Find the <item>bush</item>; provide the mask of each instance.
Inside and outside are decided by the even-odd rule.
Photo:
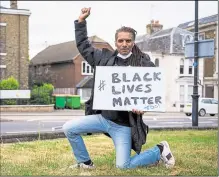
[[[42,105],[54,104],[54,102],[55,102],[53,97],[52,96],[53,90],[54,88],[52,84],[49,84],[45,83],[41,86],[34,85],[32,90],[31,93],[31,101],[30,99],[31,104],[44,104]]]
[[[17,80],[13,77],[12,76],[7,79],[1,80],[0,83],[0,90],[18,90],[19,88],[19,84]],[[1,100],[1,104],[4,105],[16,105],[17,101],[16,99],[3,99],[5,100]]]
[[[3,90],[15,90],[19,89],[19,84],[17,80],[13,77],[9,77],[8,79],[1,80],[0,83],[0,89]]]

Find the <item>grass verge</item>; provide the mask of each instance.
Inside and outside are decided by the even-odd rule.
[[[112,140],[104,135],[99,135],[85,136],[83,137],[89,153],[97,168],[93,170],[86,170],[70,169],[67,167],[75,162],[67,139],[48,140],[31,142],[8,144],[1,144],[1,175],[26,176],[51,175],[58,176],[87,175],[85,176],[94,175],[110,176],[112,175],[135,176],[137,175],[150,176],[154,175],[159,176],[167,176],[171,175],[176,176],[218,176],[218,167],[217,163],[218,159],[218,137],[217,130],[195,130],[173,131],[158,131],[152,130],[148,135],[147,144],[143,146],[143,150],[145,150],[152,147],[163,140],[167,140],[176,159],[176,166],[172,169],[166,169],[162,163],[160,163],[156,166],[139,168],[130,170],[122,170],[115,168],[115,152]],[[133,151],[131,155],[135,155]]]

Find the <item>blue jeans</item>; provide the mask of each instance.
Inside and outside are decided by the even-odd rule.
[[[90,158],[82,138],[80,135],[82,133],[108,133],[111,137],[113,141],[115,147],[116,153],[116,167],[121,168],[135,168],[141,166],[145,166],[153,164],[160,160],[160,149],[156,146],[150,149],[135,155],[131,158],[131,128],[129,127],[119,125],[109,120],[106,119],[99,114],[97,115],[92,115],[76,118],[67,122],[63,126],[63,130],[70,143],[75,157],[78,163],[85,162],[91,159]]]

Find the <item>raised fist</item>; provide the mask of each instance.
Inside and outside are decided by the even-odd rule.
[[[80,22],[84,21],[90,14],[90,12],[91,8],[82,8],[81,11],[81,13],[78,20]]]

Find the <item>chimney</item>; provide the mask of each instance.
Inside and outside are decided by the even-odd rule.
[[[13,9],[17,9],[17,0],[14,1],[10,0],[10,8]]]
[[[151,35],[152,34],[155,32],[159,31],[163,29],[163,25],[160,24],[158,20],[154,21],[155,20],[151,20],[151,23],[146,26],[146,30],[147,34]]]

